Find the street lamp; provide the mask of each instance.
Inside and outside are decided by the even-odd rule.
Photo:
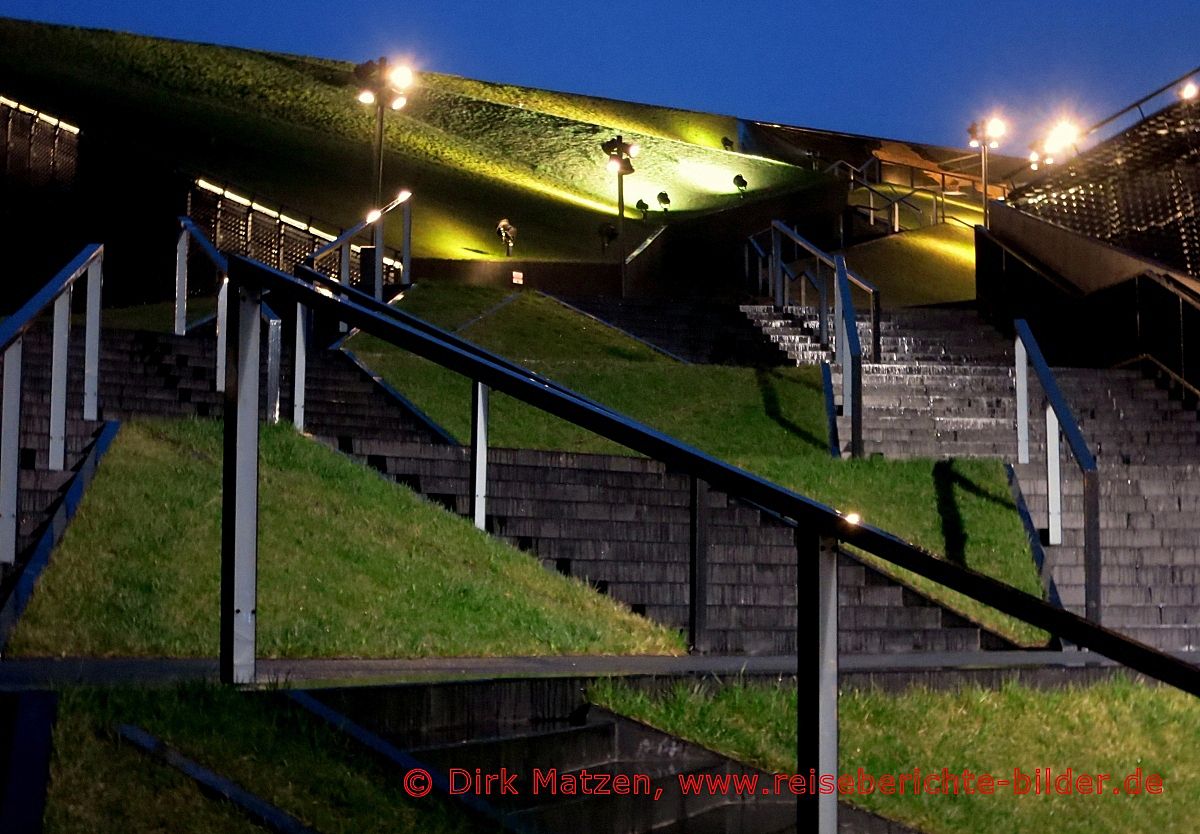
[[[604,153],[608,155],[608,160],[606,166],[609,171],[617,175],[617,195],[618,199],[617,218],[617,231],[619,236],[623,225],[624,205],[623,180],[626,175],[635,173],[630,160],[638,155],[641,147],[636,143],[626,143],[620,134],[610,139],[601,143],[600,147]]]
[[[361,86],[356,98],[362,104],[374,107],[376,120],[373,148],[373,171],[374,185],[371,204],[373,208],[370,216],[379,215],[368,222],[375,223],[374,233],[373,264],[376,296],[381,299],[382,292],[383,242],[384,211],[382,211],[385,112],[389,109],[397,112],[407,104],[406,92],[414,80],[413,71],[407,65],[390,63],[386,57],[381,57],[376,61],[370,61],[357,65],[354,69],[354,76]],[[406,204],[406,232],[408,215],[409,208]],[[407,284],[409,277],[406,273],[402,278]],[[408,261],[407,242],[404,261]]]
[[[981,157],[981,175],[983,218],[985,229],[990,228],[988,204],[988,150],[999,148],[999,142],[1007,131],[1007,125],[1001,118],[994,116],[988,119],[982,125],[978,122],[974,122],[968,127],[969,143],[970,147],[980,149]]]
[[[1195,100],[1200,90],[1195,81],[1188,80],[1179,91],[1180,98],[1186,101],[1190,101]]]

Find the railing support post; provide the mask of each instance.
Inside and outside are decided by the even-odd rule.
[[[900,219],[899,202],[892,202],[892,213],[891,224],[893,233],[900,233]]]
[[[708,487],[707,482],[693,475],[690,480],[689,595],[689,644],[693,651],[702,653],[708,650],[707,620],[708,600],[708,572],[707,505]]]
[[[177,243],[176,262],[176,287],[174,317],[174,334],[179,335],[184,335],[186,331],[186,313],[188,281],[189,232],[185,229],[180,232]]]
[[[268,422],[273,425],[278,424],[280,420],[281,404],[281,371],[282,335],[281,331],[282,323],[277,317],[271,317],[268,322],[268,355],[266,405]]]
[[[808,778],[811,770],[819,778],[824,774],[838,775],[838,637],[837,544],[835,539],[798,531],[796,540],[798,561],[796,609],[797,613],[797,772]],[[837,834],[837,794],[807,794],[797,798],[797,831],[816,831],[820,834]],[[815,692],[804,683],[815,679]]]
[[[0,404],[0,564],[15,564],[18,530],[18,505],[21,397],[22,393],[22,367],[23,341],[19,337],[4,351],[2,400]]]
[[[220,285],[217,298],[216,325],[216,391],[222,394],[225,390],[227,345],[228,335],[228,276],[220,275]]]
[[[1100,546],[1100,488],[1098,472],[1093,469],[1083,473],[1084,523],[1085,604],[1085,615],[1088,620],[1097,625],[1102,624],[1102,568]]]
[[[1028,384],[1028,363],[1026,347],[1019,334],[1015,340],[1015,378],[1017,422],[1017,455],[1018,463],[1023,464],[1029,463],[1029,407]]]
[[[49,431],[49,448],[48,467],[54,471],[61,471],[65,468],[66,428],[66,409],[70,321],[72,287],[67,287],[54,302]]]
[[[373,253],[374,263],[374,298],[379,301],[383,301],[383,265],[384,243],[384,218],[382,214],[374,224],[373,233],[374,249]]]
[[[306,307],[302,304],[296,303],[293,381],[293,413],[292,420],[295,430],[303,432],[305,423],[306,368],[307,362],[307,346],[309,319]]]
[[[779,230],[772,226],[771,235],[770,276],[772,284],[775,306],[781,309],[784,305],[784,294],[781,245],[781,238]]]
[[[872,362],[879,363],[882,361],[881,356],[881,313],[879,295],[877,291],[870,292],[870,311],[872,331]]]
[[[98,397],[101,300],[103,277],[102,254],[96,257],[89,266],[87,274],[84,344],[84,381],[83,420],[94,421],[99,418]]]
[[[1048,544],[1059,546],[1062,542],[1062,495],[1059,422],[1051,404],[1046,405],[1046,453],[1048,516]]]
[[[258,480],[258,431],[261,318],[261,298],[258,292],[239,287],[235,314],[230,320],[224,408],[224,439],[222,505],[220,675],[222,683],[252,683],[255,677]]]
[[[488,453],[488,412],[489,388],[482,383],[475,381],[472,388],[471,461],[471,475],[470,479],[473,522],[479,530],[486,530],[487,457]]]
[[[402,205],[403,239],[402,262],[402,273],[401,280],[402,286],[407,287],[413,283],[411,272],[412,252],[412,199],[411,195]]]

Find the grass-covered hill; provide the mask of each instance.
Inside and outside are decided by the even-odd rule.
[[[168,169],[203,175],[336,226],[357,222],[371,206],[370,168],[373,109],[357,103],[349,63],[158,39],[129,34],[0,19],[0,93],[79,124],[92,154],[106,154],[102,170],[91,176],[112,192],[135,190]],[[593,259],[598,255],[597,225],[616,214],[615,177],[606,171],[599,143],[617,132],[642,145],[635,172],[626,178],[627,216],[641,216],[632,207],[640,199],[657,208],[656,195],[665,189],[672,199],[668,220],[728,207],[740,201],[732,179],[739,173],[750,183],[750,198],[803,189],[816,175],[785,163],[723,150],[722,137],[737,137],[737,119],[483,82],[433,73],[420,73],[406,109],[387,115],[385,193],[409,187],[415,192],[415,255],[467,259],[498,254],[494,225],[504,216],[519,228],[519,254],[532,258]]]

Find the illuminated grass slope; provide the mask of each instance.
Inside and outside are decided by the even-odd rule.
[[[480,82],[422,72],[405,109],[387,118],[385,191],[414,190],[415,255],[471,259],[499,254],[493,230],[500,216],[509,218],[518,228],[518,254],[526,258],[595,259],[597,225],[615,214],[615,180],[606,170],[599,143],[617,132],[642,146],[635,173],[626,178],[627,215],[639,216],[632,206],[641,198],[654,207],[659,190],[671,194],[672,210],[665,220],[734,205],[739,199],[731,179],[740,173],[750,182],[750,198],[807,187],[817,176],[787,164],[721,150],[721,136],[737,133],[735,119]],[[348,63],[0,19],[0,91],[80,124],[85,134],[100,132],[145,147],[143,159],[201,174],[334,224],[352,225],[370,209],[370,163],[373,110],[356,103]]]

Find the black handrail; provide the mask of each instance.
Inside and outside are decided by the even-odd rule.
[[[843,413],[850,417],[851,428],[850,449],[852,458],[863,457],[862,421],[862,350],[857,330],[857,318],[851,297],[844,257],[839,255],[835,260],[835,288],[837,313],[840,317],[837,334],[836,357],[841,366],[843,381]],[[875,360],[879,361],[879,347],[875,346]],[[875,327],[875,339],[878,340],[878,323]]]
[[[298,276],[355,300],[358,304],[375,313],[383,315],[421,332],[431,335],[489,362],[526,376],[531,381],[607,411],[607,407],[554,381],[455,335],[439,328],[420,318],[376,299],[372,296],[355,288],[347,286],[309,266],[299,265],[296,269]]]
[[[228,272],[228,263],[226,258],[213,244],[203,230],[199,228],[191,218],[186,216],[180,216],[178,219],[183,229],[199,244],[206,255],[223,274]]]
[[[1084,132],[1085,137],[1089,136],[1119,118],[1136,109],[1143,118],[1145,118],[1141,105],[1184,82],[1200,73],[1200,67],[1197,67],[1159,88],[1093,125]]]
[[[687,473],[732,496],[748,500],[793,521],[810,535],[833,537],[1077,645],[1091,649],[1148,676],[1200,696],[1200,669],[1172,656],[1105,629],[1002,582],[937,557],[878,528],[849,521],[834,509],[728,464],[649,427],[531,380],[528,372],[519,374],[450,343],[442,336],[419,330],[351,301],[329,296],[308,283],[237,254],[230,258],[231,286],[252,294],[267,291],[349,323],[381,339],[532,406]]]

